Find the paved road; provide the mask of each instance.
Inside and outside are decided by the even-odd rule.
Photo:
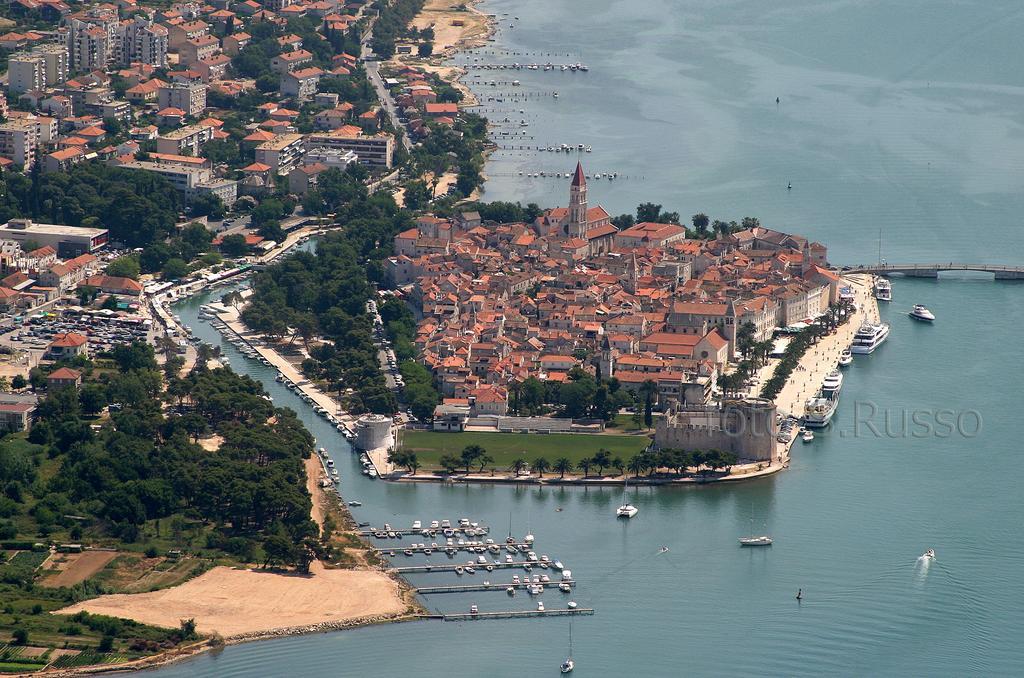
[[[405,130],[404,126],[400,123],[397,110],[379,72],[380,62],[373,60],[368,60],[373,54],[370,44],[372,39],[373,23],[372,20],[370,26],[361,43],[361,58],[369,80],[376,92],[379,100],[384,107],[395,129]],[[403,145],[408,152],[412,146],[407,134],[403,134],[401,140]]]

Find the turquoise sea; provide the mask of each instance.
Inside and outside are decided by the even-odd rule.
[[[571,597],[598,614],[573,621],[575,676],[1021,675],[1024,662],[1018,638],[1024,619],[1024,557],[1017,543],[1024,507],[1016,456],[1021,448],[1019,329],[1024,321],[1024,283],[996,283],[984,277],[960,276],[935,280],[895,280],[894,301],[881,311],[894,328],[888,344],[848,368],[840,409],[831,427],[809,444],[798,444],[790,470],[767,479],[731,486],[635,490],[639,515],[628,523],[612,517],[622,492],[612,488],[451,487],[390,484],[365,480],[343,439],[273,379],[273,372],[223,345],[235,368],[264,380],[276,403],[294,407],[340,465],[343,498],[363,502],[356,519],[396,525],[466,516],[490,525],[504,538],[511,513],[515,534],[535,533],[538,552],[562,560],[581,584]],[[702,210],[714,218],[760,217],[764,224],[810,235],[829,244],[833,263],[874,262],[881,229],[884,257],[891,261],[975,260],[1023,264],[1024,84],[1018,37],[1024,27],[1024,6],[1008,2],[747,2],[644,2],[501,0],[482,5],[487,12],[510,13],[491,49],[521,54],[460,56],[522,64],[525,52],[566,52],[591,67],[587,73],[515,71],[522,92],[560,92],[515,105],[543,145],[586,143],[594,149],[583,158],[589,172],[619,171],[622,180],[594,182],[590,198],[617,214],[649,199],[686,215]],[[463,623],[417,622],[235,646],[154,672],[161,676],[555,676],[567,650],[568,621],[553,618]],[[486,197],[561,205],[566,199],[564,182],[518,177],[529,168],[570,171],[577,154],[502,152],[491,159]],[[528,609],[533,602],[499,593],[430,596],[426,606],[445,611]],[[777,540],[769,550],[742,550],[735,539],[750,530],[751,516]],[[179,306],[177,313],[209,341],[218,335],[195,318],[201,298]],[[925,303],[939,318],[931,327],[904,316],[913,303]],[[454,581],[455,576],[436,573],[411,578],[414,585]],[[548,608],[562,606],[562,593],[544,593]],[[927,547],[938,553],[929,567],[917,559]],[[960,423],[955,430],[929,424],[937,418]]]

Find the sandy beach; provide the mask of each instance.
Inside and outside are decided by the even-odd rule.
[[[403,614],[407,609],[395,581],[382,572],[375,570],[326,569],[316,561],[308,575],[274,573],[255,570],[217,567],[180,586],[148,593],[106,595],[59,610],[59,614],[72,614],[81,611],[127,618],[161,627],[177,627],[182,619],[195,618],[199,633],[218,634],[226,639],[247,634],[269,634],[277,630]]]
[[[434,30],[433,54],[438,55],[449,56],[452,51],[481,43],[489,36],[491,28],[488,17],[471,6],[474,3],[463,0],[427,0],[422,10],[410,24],[419,29],[430,27]]]

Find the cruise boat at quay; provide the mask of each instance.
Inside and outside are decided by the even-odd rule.
[[[838,398],[819,396],[808,400],[805,405],[803,420],[804,425],[809,428],[822,428],[828,425],[838,406]]]
[[[856,333],[850,348],[851,353],[856,354],[870,354],[889,337],[890,327],[887,323],[872,324],[870,323],[865,323]]]
[[[887,302],[892,300],[892,287],[891,283],[888,279],[880,277],[877,280],[875,284],[875,296],[877,300]]]

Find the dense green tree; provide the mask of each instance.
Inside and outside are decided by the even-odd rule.
[[[111,276],[126,277],[137,281],[141,271],[138,257],[133,255],[125,255],[117,258],[110,262],[106,269],[106,273]]]

